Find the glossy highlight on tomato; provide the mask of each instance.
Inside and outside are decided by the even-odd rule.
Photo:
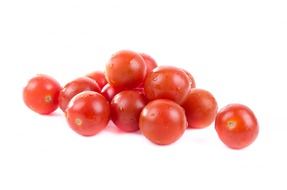
[[[109,102],[100,94],[96,92],[89,91],[85,91],[76,95],[71,101],[66,111],[66,118],[69,125],[74,131],[81,135],[86,136],[91,136],[95,135],[105,128],[109,122],[110,116],[110,111]]]
[[[102,88],[101,93],[108,101],[111,101],[115,95],[119,92],[121,91],[117,89],[116,89],[109,84],[107,84]]]
[[[73,97],[81,92],[86,91],[91,91],[100,92],[100,88],[97,83],[97,82],[90,78],[86,77],[80,77],[66,84],[60,92],[59,97],[59,106],[62,110],[64,113],[70,101]]]
[[[259,131],[259,127],[256,116],[251,109],[244,105],[240,104],[231,104],[226,106],[219,111],[215,121],[215,128],[218,135],[222,142],[227,146],[233,149],[241,149],[246,147],[250,145],[257,138]]]
[[[49,114],[55,111],[58,107],[58,98],[61,87],[59,83],[53,78],[47,75],[40,74],[30,79],[25,87],[24,86],[23,93],[23,98],[25,105],[35,112],[39,113],[40,114]]]
[[[149,55],[144,53],[140,53],[140,54],[143,58],[146,64],[147,68],[147,73],[150,73],[153,69],[157,67],[157,64],[155,60]]]
[[[137,53],[132,51],[124,50],[118,52],[114,54],[106,65],[106,73],[105,71],[106,78],[110,85],[117,89],[121,90],[124,89],[131,89],[135,88],[141,84],[145,78],[146,77],[147,69],[146,64],[143,58]]]
[[[107,127],[108,123],[115,124],[116,127],[125,132],[134,132],[138,131],[151,142],[160,145],[166,145],[174,143],[183,135],[186,128],[192,128],[191,133],[196,131],[192,129],[201,129],[210,126],[215,120],[215,129],[221,141],[227,146],[233,149],[241,149],[250,145],[257,138],[259,131],[259,126],[256,118],[251,109],[244,105],[240,104],[230,104],[223,108],[218,113],[218,105],[216,100],[211,92],[207,90],[196,88],[195,80],[192,74],[187,70],[173,66],[158,66],[157,62],[148,54],[127,50],[122,50],[113,54],[106,64],[104,71],[94,70],[82,77],[76,79],[68,83],[62,88],[58,82],[50,76],[44,75],[38,75],[29,80],[27,85],[23,90],[23,95],[24,103],[32,110],[40,114],[47,114],[51,113],[60,107],[63,111],[68,124],[72,130],[83,136],[94,136]]]
[[[214,120],[216,116],[218,108],[217,103],[213,95],[208,91],[201,89],[196,88],[192,88],[186,98],[183,104],[182,105],[185,110],[186,115],[188,122],[188,127],[191,128],[204,128],[210,125]]]
[[[101,90],[107,83],[104,72],[100,71],[95,71],[90,73],[86,76],[96,81],[100,88]]]
[[[125,90],[115,95],[111,102],[110,107],[111,105],[111,118],[115,125],[120,129],[127,132],[133,132],[139,130],[139,117],[142,110],[146,104],[147,102],[145,98],[142,93],[136,90]]]
[[[189,92],[191,88],[191,83],[190,79],[187,75],[183,70],[176,67],[168,66],[159,66],[154,69],[151,73],[149,73],[144,83],[144,89],[146,96],[149,100],[162,99],[169,99],[174,101],[180,104],[184,101]]]
[[[188,71],[184,69],[183,70],[187,75],[190,79],[191,85],[190,83],[191,87],[192,88],[196,88],[196,83],[194,78],[192,74]]]
[[[179,105],[171,100],[163,99],[158,99],[148,103],[144,108],[141,113],[140,117],[139,124],[140,129],[144,136],[152,142],[156,144],[163,145],[167,145],[172,143],[179,139],[183,134],[187,126],[187,121],[185,115],[184,109]]]

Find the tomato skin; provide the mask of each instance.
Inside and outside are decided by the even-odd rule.
[[[111,102],[110,106],[111,108],[111,118],[115,125],[120,129],[126,132],[133,132],[139,130],[139,117],[142,110],[146,104],[147,102],[145,98],[142,94],[141,92],[134,90],[127,90],[119,92],[117,95],[115,95]]]
[[[120,91],[116,89],[109,84],[108,83],[102,88],[101,93],[109,102],[110,102],[117,93],[120,92]]]
[[[252,143],[257,138],[259,131],[259,127],[256,116],[251,109],[244,105],[240,104],[230,104],[221,109],[218,113],[215,122],[215,128],[218,135],[222,142],[227,146],[233,149],[241,149],[246,147]]]
[[[39,113],[40,114],[49,114],[56,110],[58,107],[58,98],[61,87],[59,83],[53,78],[47,75],[40,74],[30,79],[25,87],[24,86],[23,93],[23,98],[25,105],[35,112]]]
[[[126,89],[132,89],[138,86],[142,83],[146,76],[146,70],[147,72],[146,64],[144,60],[140,55],[135,52],[126,50],[123,50],[118,52],[114,54],[106,65],[106,73],[105,71],[106,78],[110,85],[117,89],[121,90]]]
[[[158,99],[148,103],[144,108],[141,113],[140,117],[139,124],[140,129],[144,136],[152,142],[156,144],[163,145],[167,145],[172,143],[179,139],[183,134],[187,126],[187,123],[184,111],[184,109],[176,103],[170,100],[164,99]]]
[[[91,91],[100,92],[100,88],[97,83],[97,82],[90,78],[86,77],[80,77],[66,84],[60,92],[59,97],[59,106],[62,110],[64,113],[70,101],[73,97],[81,92],[86,91]]]
[[[149,100],[162,99],[169,99],[174,101],[180,104],[182,103],[188,94],[191,88],[190,82],[191,82],[189,78],[185,72],[181,69],[175,67],[169,66],[159,66],[154,69],[151,73],[149,73],[144,83],[144,90],[146,95]]]
[[[149,55],[144,53],[140,53],[140,54],[144,60],[146,64],[147,68],[147,74],[151,72],[153,69],[157,67],[157,64],[155,60]]]
[[[110,116],[110,111],[109,102],[100,94],[96,92],[90,91],[85,91],[76,95],[71,101],[68,108],[66,110],[66,118],[69,125],[74,131],[81,135],[86,136],[91,136],[95,135],[105,128],[109,122]]]
[[[196,88],[196,83],[194,78],[190,72],[184,69],[182,70],[187,74],[190,79],[191,83],[191,88]]]
[[[217,113],[218,107],[217,103],[213,95],[209,92],[205,90],[196,88],[192,88],[186,98],[183,104],[182,105],[185,110],[186,115],[188,122],[188,127],[191,128],[204,128],[208,126],[213,122],[215,118]]]
[[[86,76],[96,81],[100,88],[101,90],[107,83],[104,72],[100,71],[95,71],[90,73]]]

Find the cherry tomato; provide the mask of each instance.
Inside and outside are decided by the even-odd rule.
[[[207,91],[202,89],[192,88],[186,98],[183,104],[182,105],[185,110],[186,115],[188,123],[188,127],[193,128],[203,128],[209,126],[214,120],[215,119],[218,108],[217,103],[214,97],[211,93]]]
[[[245,105],[237,104],[230,104],[220,110],[216,118],[215,123],[215,128],[219,137],[224,144],[233,149],[241,149],[246,147],[252,143],[256,138],[259,132],[259,126],[256,118],[252,110]]]
[[[117,93],[120,92],[120,91],[116,89],[109,84],[108,83],[102,88],[101,93],[109,102],[110,102]]]
[[[49,114],[56,110],[58,106],[58,96],[61,89],[60,85],[56,80],[49,76],[41,74],[36,76],[29,80],[26,86],[24,87],[23,92],[23,98],[26,105],[32,110],[40,114]]]
[[[149,100],[160,99],[169,99],[174,101],[180,104],[182,103],[188,94],[191,88],[190,82],[191,83],[190,79],[185,72],[181,69],[175,67],[169,66],[161,66],[156,68],[150,73],[149,73],[144,83],[144,90],[146,95]]]
[[[138,54],[134,52],[125,50],[126,51],[120,51],[113,55],[112,57],[109,61],[106,66],[106,78],[110,85],[118,89],[131,89],[136,87],[140,85],[143,81],[145,79],[146,73],[147,67],[146,69],[146,64],[143,58]]]
[[[69,103],[69,102],[73,97],[81,92],[86,91],[91,91],[100,92],[100,89],[96,81],[93,80],[87,77],[80,77],[66,84],[62,90],[60,91],[59,98],[59,106],[65,113],[65,110],[67,107]]]
[[[140,54],[143,58],[146,64],[147,68],[147,73],[150,73],[156,66],[157,68],[157,64],[156,62],[151,56],[144,53],[140,53]]]
[[[191,83],[191,88],[196,88],[196,84],[194,78],[191,74],[191,73],[184,69],[182,70],[187,74],[190,79]]]
[[[152,101],[145,106],[141,113],[139,122],[139,126],[141,131],[145,137],[155,144],[164,145],[170,144],[174,142],[182,136],[187,126],[187,123],[184,111],[184,109],[176,103],[170,100],[164,99],[159,99]]]
[[[142,53],[139,54],[143,57],[143,58],[146,64],[147,69],[147,73],[146,78],[147,76],[150,72],[152,72],[153,69],[157,67],[157,64],[154,59],[150,56],[146,54]],[[137,88],[143,89],[144,87],[144,80]]]
[[[96,81],[100,88],[101,90],[107,83],[104,72],[99,71],[95,71],[93,72],[88,74],[87,77],[88,77]]]
[[[146,104],[146,100],[144,96],[139,91],[133,90],[125,90],[115,95],[111,102],[111,118],[115,125],[120,129],[127,132],[133,132],[138,130],[139,128],[139,117],[142,110]]]
[[[100,94],[96,92],[90,91],[84,91],[74,97],[66,110],[66,118],[70,127],[76,132],[81,135],[86,136],[92,136],[98,133],[107,126],[110,118],[110,111],[109,102]]]

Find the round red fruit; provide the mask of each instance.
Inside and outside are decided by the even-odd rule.
[[[183,134],[187,126],[187,123],[185,115],[184,110],[181,106],[174,102],[170,100],[163,99],[159,99],[149,102],[144,108],[141,113],[139,122],[139,126],[141,131],[145,137],[155,144],[164,145],[170,144],[174,142],[180,138]]]
[[[241,149],[246,147],[252,143],[257,137],[259,132],[259,126],[256,117],[251,109],[244,105],[238,104],[231,104],[221,109],[217,115],[215,122],[215,128],[218,135],[222,142],[229,147],[233,149]]]
[[[157,63],[156,62],[151,56],[144,53],[140,53],[140,54],[143,58],[146,64],[147,68],[147,73],[150,73],[153,69],[157,67]]]
[[[95,71],[93,72],[88,74],[87,77],[88,77],[96,81],[100,88],[101,90],[107,83],[104,72],[100,71]]]
[[[102,88],[101,93],[108,101],[111,101],[115,95],[120,91],[116,89],[109,84],[108,83]]]
[[[110,85],[116,88],[117,89],[130,89],[134,88],[138,86],[142,83],[146,76],[146,70],[147,72],[146,64],[143,58],[138,54],[135,52],[126,50],[124,51],[120,51],[114,54],[107,64],[106,65],[106,78]]]
[[[196,88],[196,84],[194,78],[191,74],[191,73],[184,69],[182,70],[187,74],[190,79],[191,83],[191,88]]]
[[[188,123],[188,127],[193,128],[204,128],[210,125],[214,120],[215,119],[218,108],[217,103],[214,97],[211,93],[207,91],[202,89],[192,88],[186,98],[183,104],[182,105],[185,110],[186,115]]]
[[[191,83],[190,79],[185,72],[181,69],[175,67],[169,66],[159,66],[154,69],[151,73],[149,73],[144,83],[144,90],[146,95],[149,100],[162,99],[169,99],[174,101],[180,104],[184,101],[189,92],[191,88],[190,82]]]
[[[141,92],[134,90],[126,90],[121,92],[114,96],[113,100],[111,102],[111,118],[115,125],[120,129],[127,132],[133,132],[138,130],[139,128],[139,118],[140,114],[146,103],[146,99],[145,98],[142,94]]]
[[[26,105],[32,110],[40,114],[49,114],[56,110],[58,106],[58,98],[61,87],[59,83],[54,79],[50,76],[41,74],[36,76],[29,80],[26,86],[24,87],[23,92],[23,98]]]
[[[97,83],[97,82],[90,78],[86,77],[80,77],[66,84],[62,90],[60,91],[59,98],[59,106],[62,110],[64,113],[70,101],[73,97],[81,92],[86,91],[91,91],[100,92],[100,88]]]
[[[84,91],[74,97],[71,101],[68,108],[66,110],[66,118],[70,127],[76,132],[81,135],[86,136],[91,136],[95,135],[105,128],[109,122],[110,116],[110,111],[109,102],[100,94],[96,92],[88,91]]]

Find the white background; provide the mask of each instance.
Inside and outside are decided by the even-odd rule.
[[[0,144],[0,190],[21,189],[37,190],[66,189],[216,189],[287,189],[286,179],[287,111],[286,75],[287,51],[287,10],[286,1],[270,0],[243,0],[239,1],[227,0],[176,1],[134,0],[75,1],[69,0],[32,1],[0,0],[0,83],[1,87]],[[112,53],[122,49],[129,49],[147,53],[153,56],[160,65],[174,65],[187,69],[194,75],[198,87],[210,90],[217,99],[220,107],[235,102],[246,104],[254,110],[260,123],[260,133],[257,140],[248,148],[238,151],[229,149],[222,144],[215,133],[214,126],[201,130],[188,130],[180,140],[169,146],[158,146],[149,142],[142,135],[121,133],[110,127],[93,138],[84,138],[74,133],[68,126],[60,110],[51,116],[41,116],[32,112],[25,107],[22,100],[22,89],[28,79],[38,73],[53,75],[63,85],[70,80],[94,70],[103,70],[106,62]]]

